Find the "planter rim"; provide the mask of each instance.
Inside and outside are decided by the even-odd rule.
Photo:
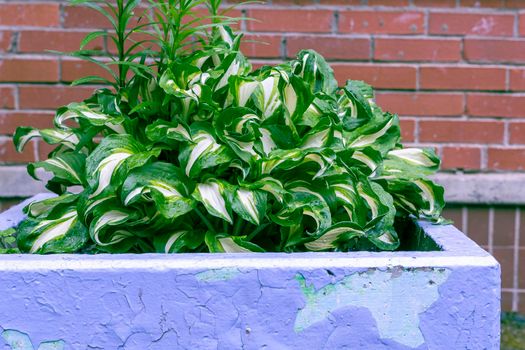
[[[150,254],[54,254],[50,255],[10,254],[0,255],[0,271],[46,270],[106,270],[110,269],[129,270],[154,270],[159,271],[178,268],[202,270],[229,268],[247,269],[260,268],[335,268],[340,267],[375,268],[395,268],[400,265],[407,268],[470,266],[497,266],[498,262],[488,253],[452,225],[434,225],[430,222],[418,221],[418,225],[433,239],[442,250],[438,251],[356,252],[341,253],[337,252],[272,253],[230,253],[212,254],[208,253]],[[24,217],[21,209],[30,202],[48,197],[50,194],[41,194],[28,199],[6,211],[0,215],[0,230],[16,226]]]

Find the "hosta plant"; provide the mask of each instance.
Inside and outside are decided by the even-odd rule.
[[[34,136],[56,147],[48,159],[28,165],[28,172],[36,178],[42,169],[53,174],[46,186],[58,197],[32,203],[25,208],[28,216],[17,229],[17,244],[20,251],[34,253],[82,252],[221,252],[394,250],[400,246],[397,224],[410,216],[439,220],[443,202],[443,189],[425,177],[438,169],[439,160],[432,150],[402,147],[398,117],[383,110],[374,102],[373,88],[363,82],[350,80],[339,88],[332,70],[322,56],[310,49],[299,52],[296,59],[280,64],[255,69],[239,50],[242,34],[235,34],[229,25],[237,20],[221,13],[218,0],[173,0],[152,2],[149,8],[138,11],[139,1],[117,0],[114,5],[103,1],[86,3],[107,17],[115,30],[90,33],[82,43],[82,49],[72,54],[101,66],[107,73],[105,77],[84,77],[75,84],[102,82],[109,87],[96,90],[87,100],[59,108],[54,119],[55,128],[40,130],[24,127],[18,129],[14,138],[19,150]],[[118,54],[100,58],[104,54],[83,49],[91,40],[102,36],[115,45]]]

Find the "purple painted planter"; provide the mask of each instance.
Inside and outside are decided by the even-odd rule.
[[[6,255],[0,257],[0,326],[3,349],[43,349],[373,349],[499,349],[500,267],[493,258],[452,226],[435,226],[421,222],[421,227],[443,250],[424,252],[254,254],[104,255],[91,256],[75,255]],[[16,225],[23,216],[20,205],[0,215],[0,229]]]

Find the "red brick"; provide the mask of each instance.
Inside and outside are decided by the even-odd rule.
[[[0,31],[0,53],[6,52],[10,50],[11,49],[12,37],[12,32],[8,31]]]
[[[66,82],[71,82],[82,77],[89,76],[100,76],[109,80],[113,79],[111,75],[107,71],[95,64],[91,62],[86,61],[74,60],[63,59],[61,63],[61,81]],[[115,71],[117,69],[115,65],[114,67]]]
[[[0,87],[0,109],[13,109],[15,106],[15,91],[13,87]]]
[[[82,41],[89,32],[76,32],[54,31],[21,31],[19,35],[19,43],[18,47],[19,51],[24,53],[29,52],[44,52],[47,50],[52,50],[68,52],[78,50]],[[104,46],[102,38],[96,38],[91,44],[86,47],[86,49],[103,50]]]
[[[414,5],[420,7],[455,7],[456,5],[456,0],[414,0]]]
[[[450,142],[473,143],[499,143],[503,142],[504,128],[504,123],[499,121],[482,121],[460,120],[421,120],[419,123],[419,141],[424,142]]]
[[[38,156],[38,160],[44,160],[49,158],[49,154],[58,146],[56,145],[52,145],[48,144],[42,140],[38,140],[37,142]]]
[[[53,27],[59,26],[59,3],[2,3],[0,6],[0,26],[30,26]]]
[[[509,140],[511,144],[525,144],[525,122],[511,122],[509,124],[510,140]]]
[[[406,116],[453,116],[462,115],[464,111],[464,99],[463,94],[427,93],[397,93],[377,92],[376,97],[377,103],[384,109],[393,113]]]
[[[375,53],[374,58],[378,60],[389,61],[423,61],[446,62],[453,62],[461,60],[461,41],[458,39],[418,39],[382,38],[375,38]]]
[[[520,171],[525,170],[525,148],[514,148],[510,149],[502,148],[488,148],[488,168],[495,170]]]
[[[64,11],[64,28],[88,28],[107,29],[112,28],[110,23],[107,18],[91,8],[79,6],[66,6],[63,11]]]
[[[54,82],[58,81],[58,61],[54,59],[34,59],[12,58],[6,58],[0,61],[0,81],[5,82]]]
[[[334,5],[351,6],[355,6],[362,5],[362,1],[360,0],[319,0],[319,4],[322,5]],[[387,1],[389,0],[385,0]]]
[[[477,147],[443,147],[442,154],[442,162],[441,169],[454,169],[475,170],[481,168],[481,149]]]
[[[415,133],[416,123],[414,119],[400,118],[401,137],[403,142],[414,142],[415,140]]]
[[[453,12],[451,13],[436,12],[429,15],[429,34],[452,35],[466,35],[471,34],[476,35],[499,36],[513,36],[514,32],[514,15],[510,14],[488,14],[466,13]]]
[[[504,7],[505,3],[505,0],[460,0],[460,6],[464,7],[485,8],[499,8]]]
[[[349,79],[356,80],[362,80],[373,86],[374,88],[387,89],[416,89],[416,66],[384,65],[375,63],[373,64],[332,64],[336,78],[341,86]]]
[[[313,49],[317,51],[327,59],[358,60],[369,60],[371,53],[371,46],[370,39],[366,38],[342,38],[330,36],[291,36],[286,39],[287,43],[287,57],[295,57],[300,50],[307,49]]]
[[[460,67],[456,66],[424,66],[420,68],[420,89],[471,90],[505,90],[506,84],[506,70],[502,68],[471,67],[467,66]]]
[[[411,11],[390,11],[386,12],[378,11],[342,11],[339,16],[339,31],[345,33],[380,34],[419,34],[424,32],[424,13]]]
[[[525,2],[522,1],[524,0],[505,0],[505,7],[510,8],[516,9],[520,9],[525,8]]]
[[[499,117],[525,117],[525,95],[497,94],[477,93],[467,94],[467,114],[474,116]]]
[[[24,149],[21,153],[18,153],[15,148],[11,138],[2,138],[0,141],[0,164],[15,164],[26,163],[35,161],[35,142],[31,141],[27,143]]]
[[[525,63],[525,40],[509,39],[476,39],[466,38],[464,45],[465,59],[472,62],[489,62],[512,63]]]
[[[249,9],[246,17],[256,19],[251,21],[247,21],[247,28],[249,31],[264,32],[311,32],[326,33],[332,30],[333,12],[328,10],[315,10],[265,9]]]
[[[371,6],[381,6],[398,7],[409,6],[409,1],[407,0],[368,0],[368,5]]]
[[[281,47],[282,37],[273,35],[246,35],[241,43],[240,49],[245,55],[249,57],[262,58],[266,58],[281,57]]]
[[[53,127],[53,119],[54,113],[39,112],[7,111],[0,111],[0,134],[5,135],[12,135],[15,131],[18,126],[29,126],[39,128],[49,128]]]
[[[19,98],[20,108],[25,109],[55,109],[61,106],[66,105],[71,102],[76,102],[81,101],[90,96],[94,92],[94,88],[90,87],[76,87],[54,86],[42,86],[35,85],[31,86],[19,86]]]
[[[517,68],[515,69],[510,69],[509,72],[509,76],[510,80],[509,85],[509,89],[512,91],[525,91],[525,69],[521,69]]]
[[[525,36],[525,12],[521,12],[519,18],[519,32],[521,36]]]

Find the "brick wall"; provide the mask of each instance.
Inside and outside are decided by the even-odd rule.
[[[525,0],[274,0],[266,5],[243,6],[235,15],[254,18],[259,21],[243,21],[241,27],[249,40],[242,48],[258,65],[268,62],[274,63],[290,57],[303,48],[314,48],[323,54],[332,64],[341,85],[348,78],[365,80],[376,88],[378,102],[384,108],[401,116],[404,142],[435,147],[443,158],[445,170],[490,171],[525,171]],[[88,75],[98,72],[93,66],[73,59],[59,57],[45,50],[73,51],[87,32],[108,26],[100,17],[87,9],[72,7],[62,1],[0,1],[0,167],[14,165],[45,157],[50,147],[34,140],[21,155],[14,152],[10,137],[18,124],[45,127],[52,126],[53,110],[58,106],[88,97],[94,87],[68,87],[68,83],[82,75]],[[525,310],[525,268],[519,269],[519,261],[525,261],[525,234],[525,214],[520,207],[483,207],[469,205],[449,207],[445,215],[455,219],[456,225],[497,257],[503,265],[503,306],[505,310]],[[100,40],[91,46],[111,50],[107,43]]]
[[[522,171],[525,166],[525,0],[273,0],[272,4],[246,6],[237,14],[258,19],[241,23],[249,39],[267,43],[246,42],[243,49],[258,63],[275,62],[290,57],[303,48],[314,48],[326,56],[332,63],[340,84],[348,78],[365,80],[377,89],[377,101],[385,108],[402,116],[403,137],[406,142],[435,147],[444,159],[443,169]],[[67,83],[82,75],[97,71],[88,64],[50,54],[46,50],[74,50],[83,36],[92,29],[105,27],[106,23],[97,15],[86,9],[72,7],[63,1],[0,1],[0,165],[26,162],[45,155],[49,149],[34,141],[22,155],[15,154],[9,137],[18,124],[46,127],[51,124],[52,110],[58,106],[90,95],[91,87],[69,88]],[[93,47],[108,48],[101,39]]]

